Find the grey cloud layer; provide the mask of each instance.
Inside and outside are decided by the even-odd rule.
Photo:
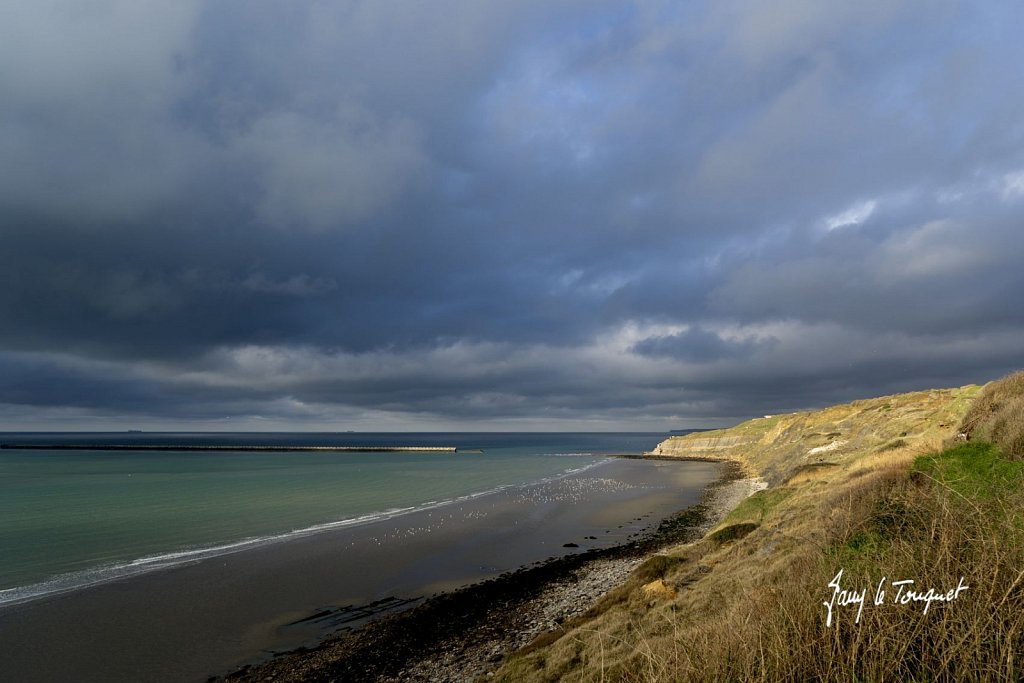
[[[1020,219],[1024,205],[1024,75],[1011,27],[1023,17],[1015,3],[903,2],[828,3],[494,2],[304,2],[77,4],[14,2],[0,24],[0,219],[6,261],[0,272],[0,427],[17,428],[73,415],[77,423],[114,424],[126,415],[187,426],[231,416],[242,425],[276,420],[315,427],[395,425],[685,426],[905,389],[986,379],[1018,367],[1023,331]]]

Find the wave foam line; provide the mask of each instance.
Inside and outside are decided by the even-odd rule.
[[[440,501],[431,501],[415,506],[403,507],[315,525],[278,534],[244,539],[211,547],[187,549],[143,557],[124,562],[58,575],[39,583],[0,590],[0,607],[10,606],[49,596],[53,596],[154,571],[197,562],[266,545],[343,528],[373,523],[420,511],[426,511],[491,495],[516,487],[524,488],[548,483],[581,473],[611,461],[607,458],[582,466],[565,470],[561,473],[523,484],[508,484]]]

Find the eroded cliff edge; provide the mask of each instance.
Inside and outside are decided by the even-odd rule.
[[[780,484],[799,470],[825,465],[840,465],[881,449],[893,450],[950,436],[980,387],[970,386],[899,394],[857,401],[820,410],[767,416],[751,420],[730,428],[671,437],[658,445],[650,454],[665,457],[712,458],[739,462],[752,476],[762,477],[770,485]]]

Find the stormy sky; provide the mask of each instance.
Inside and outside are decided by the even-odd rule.
[[[1024,52],[1015,28],[1024,25],[1024,5],[1010,1],[845,1],[405,0],[5,0],[0,18],[0,429],[418,430],[425,429],[660,429],[726,425],[753,416],[908,390],[982,382],[1024,366]]]

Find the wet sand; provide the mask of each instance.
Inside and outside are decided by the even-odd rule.
[[[0,667],[6,680],[33,681],[71,680],[82,681],[201,681],[286,650],[315,645],[338,628],[358,626],[380,610],[408,608],[436,592],[447,591],[554,557],[623,545],[676,511],[699,502],[704,488],[721,476],[722,466],[717,463],[613,460],[588,471],[530,487],[510,489],[471,500],[354,527],[328,531],[18,605],[0,608]],[[383,600],[369,611],[358,609]]]

